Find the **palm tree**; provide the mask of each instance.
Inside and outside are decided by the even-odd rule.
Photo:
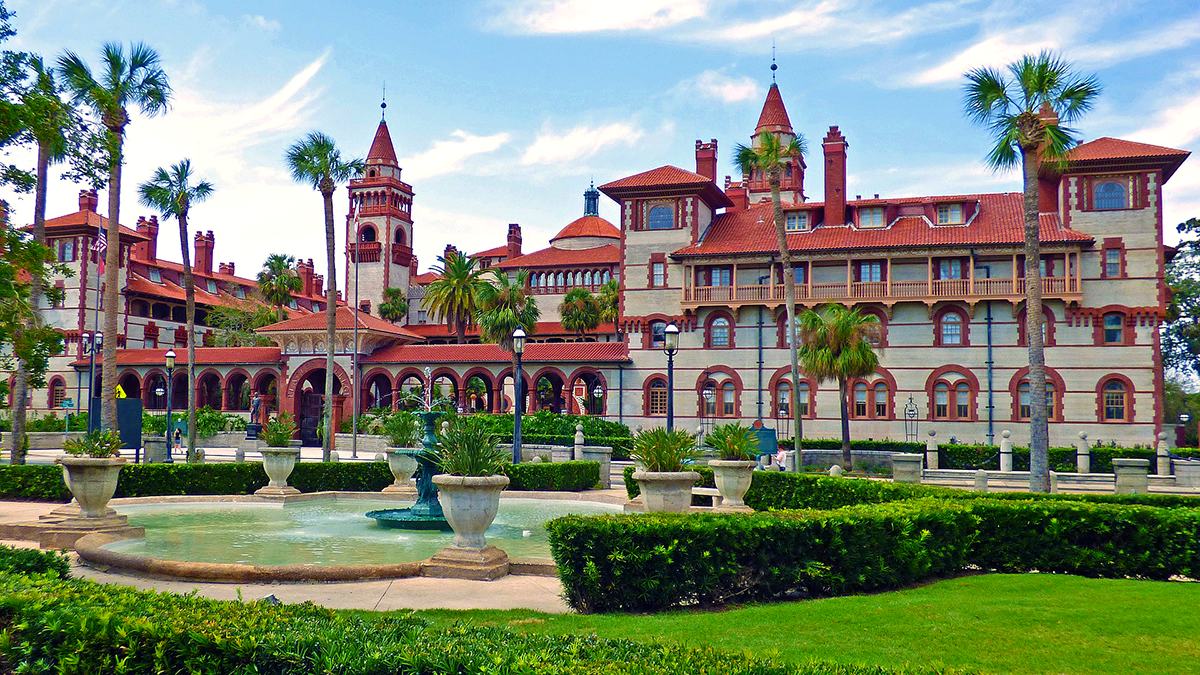
[[[325,430],[322,441],[324,461],[331,459],[333,435],[332,420],[334,365],[334,349],[337,299],[333,194],[338,184],[362,173],[364,169],[364,161],[358,158],[345,160],[331,138],[320,132],[311,132],[308,136],[294,143],[287,152],[287,162],[295,181],[309,184],[323,196],[327,253],[326,341],[325,415],[324,424]]]
[[[391,287],[383,289],[383,300],[378,309],[380,318],[394,323],[406,317],[409,311],[409,307],[403,289]]]
[[[595,329],[600,324],[600,302],[587,288],[577,287],[568,291],[559,307],[562,325],[565,330],[575,333],[581,338],[587,332]]]
[[[172,91],[165,72],[161,69],[159,56],[152,48],[140,43],[132,44],[127,53],[120,43],[106,43],[101,50],[102,66],[96,78],[87,64],[75,52],[67,51],[57,59],[59,68],[76,103],[90,107],[106,129],[105,148],[108,167],[108,222],[106,228],[107,251],[103,306],[105,311],[104,331],[110,338],[103,343],[102,380],[105,384],[102,396],[102,415],[103,427],[117,429],[115,381],[117,376],[116,354],[118,339],[120,240],[119,228],[121,179],[124,135],[130,120],[128,106],[136,106],[144,114],[152,116],[166,110]]]
[[[480,307],[479,297],[487,283],[483,279],[483,270],[476,268],[476,260],[455,251],[450,251],[448,256],[438,256],[439,264],[431,269],[438,277],[427,286],[422,301],[422,308],[443,318],[449,330],[457,335],[458,344],[466,343],[466,331],[471,326]]]
[[[61,99],[59,86],[52,71],[46,68],[41,57],[30,55],[27,62],[31,82],[29,87],[21,92],[19,114],[23,139],[37,146],[37,158],[33,231],[33,241],[40,245],[46,245],[45,225],[49,164],[63,160],[68,152],[68,135],[72,129],[78,128],[80,122],[72,106]],[[12,401],[13,412],[10,456],[13,464],[24,464],[24,441],[28,405],[29,369],[23,360],[17,358]],[[42,286],[35,282],[30,289],[30,305],[35,323],[40,323]]]
[[[283,321],[287,316],[284,306],[290,304],[293,298],[293,294],[302,291],[302,281],[295,270],[296,260],[293,256],[281,254],[270,254],[264,263],[264,268],[257,274],[257,282],[260,294],[272,306],[276,307],[276,321]]]
[[[776,237],[781,259],[788,324],[789,348],[793,393],[799,391],[799,362],[796,338],[795,280],[790,251],[787,241],[784,215],[780,192],[781,179],[789,158],[803,156],[806,152],[806,141],[802,135],[797,135],[785,144],[777,133],[762,134],[756,148],[739,144],[735,150],[735,164],[743,174],[748,175],[760,170],[766,175],[771,190]],[[792,409],[796,431],[793,448],[799,453],[803,436],[803,425],[801,407],[793,400]]]
[[[151,179],[139,186],[140,203],[144,206],[159,210],[164,218],[175,217],[178,222],[182,253],[183,277],[186,299],[186,326],[188,338],[187,371],[188,390],[187,413],[188,423],[187,462],[196,462],[195,347],[195,292],[189,254],[190,239],[187,222],[191,204],[205,201],[213,192],[213,185],[207,181],[202,180],[193,184],[190,160],[184,159],[167,170],[160,167],[154,173]]]
[[[800,316],[800,340],[802,344],[799,353],[806,373],[820,381],[837,380],[839,386],[843,463],[847,471],[852,468],[849,428],[847,386],[849,379],[871,376],[876,370],[879,361],[871,342],[877,340],[879,329],[878,318],[871,314],[862,314],[856,309],[850,310],[839,304],[830,304],[820,314],[809,309]]]
[[[276,309],[251,300],[238,303],[232,302],[211,307],[208,313],[207,323],[216,329],[214,337],[214,346],[226,347],[271,346],[271,340],[254,332],[259,328],[269,325],[277,320]]]
[[[479,307],[476,318],[481,327],[481,341],[498,344],[504,350],[513,352],[512,336],[517,328],[522,328],[529,336],[535,333],[540,312],[536,301],[528,292],[528,271],[520,270],[511,278],[504,271],[493,269],[492,279],[483,283],[479,295]],[[514,383],[518,382],[516,354],[513,353],[513,373]],[[523,410],[522,400],[514,402],[514,411]]]
[[[600,313],[600,321],[606,323],[613,323],[615,336],[619,342],[621,337],[619,324],[620,314],[620,294],[619,283],[617,279],[611,279],[602,285],[597,296]]]
[[[1096,77],[1077,75],[1069,64],[1048,51],[1035,55],[1027,55],[1007,67],[1008,75],[997,69],[984,67],[968,71],[964,105],[968,118],[990,130],[994,144],[987,161],[995,171],[1021,165],[1024,185],[1024,244],[1026,303],[1026,330],[1030,367],[1028,378],[1030,389],[1030,490],[1047,493],[1050,489],[1048,460],[1048,431],[1044,350],[1038,192],[1039,169],[1042,162],[1062,164],[1068,150],[1078,142],[1074,131],[1066,126],[1080,119],[1093,105],[1101,90]]]

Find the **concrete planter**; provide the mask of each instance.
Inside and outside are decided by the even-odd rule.
[[[923,469],[922,465],[923,455],[914,453],[896,453],[892,455],[893,469],[893,481],[899,483],[919,483],[922,481]]]
[[[510,479],[505,475],[483,476],[460,476],[445,474],[434,475],[432,481],[437,486],[445,517],[455,532],[453,546],[462,549],[482,550],[487,546],[484,534],[496,517],[501,492],[509,485]]]
[[[108,515],[107,505],[115,493],[119,472],[126,462],[125,458],[96,458],[65,456],[58,459],[63,468],[64,481],[79,504],[81,518],[103,519]]]
[[[750,487],[754,468],[758,462],[751,460],[725,460],[713,459],[708,462],[708,466],[714,470],[714,482],[722,498],[721,506],[736,509],[745,507],[744,498]]]
[[[1200,488],[1200,460],[1191,459],[1189,460],[1176,459],[1172,461],[1177,487],[1181,487]]]
[[[1138,458],[1112,458],[1115,477],[1115,493],[1120,494],[1146,494],[1148,490],[1148,477],[1150,460]]]
[[[283,496],[300,493],[297,489],[288,485],[287,481],[300,455],[299,441],[292,441],[298,445],[294,447],[281,448],[275,447],[261,447],[260,451],[263,457],[263,467],[269,479],[268,485],[256,491],[255,495],[266,496]]]
[[[386,493],[399,492],[410,492],[413,488],[410,479],[417,469],[417,461],[413,453],[421,452],[421,449],[411,449],[387,447],[386,451],[389,468],[394,478],[394,483],[381,490]]]
[[[691,489],[700,476],[696,471],[666,472],[634,471],[633,478],[639,485],[646,512],[661,512],[684,513],[689,511],[691,504]]]

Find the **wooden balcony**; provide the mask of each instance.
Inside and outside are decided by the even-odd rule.
[[[364,263],[379,262],[381,258],[382,245],[380,241],[356,243],[348,245],[348,250],[351,263]]]
[[[409,266],[412,256],[412,251],[411,247],[397,243],[392,243],[391,259],[392,263],[404,267]]]

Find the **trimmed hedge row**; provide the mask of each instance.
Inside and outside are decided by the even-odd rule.
[[[239,463],[127,465],[121,472],[115,497],[136,497],[174,495],[229,495],[250,494],[267,483],[268,479],[260,462]],[[380,491],[394,480],[385,462],[297,462],[288,483],[302,492],[337,491]],[[595,462],[564,462],[548,464],[525,463],[507,468],[511,490],[561,490],[577,491],[593,488],[599,480],[599,464]],[[61,468],[55,465],[24,465],[20,466],[0,466],[0,500],[16,500],[68,502],[72,495],[64,483]]]
[[[579,612],[658,611],[674,607],[837,595],[897,587],[978,567],[986,570],[1060,572],[1095,577],[1167,579],[1175,575],[1200,577],[1200,510],[1055,501],[967,500],[919,499],[822,511],[811,510],[750,514],[632,514],[557,518],[546,525],[567,602]]]
[[[912,442],[888,440],[851,440],[851,450],[912,453],[925,452],[925,446],[923,442]],[[802,441],[802,450],[814,450],[818,449],[831,450],[841,450],[841,440],[833,438],[819,439],[806,437]],[[794,450],[794,439],[779,439],[779,446]]]
[[[607,436],[603,437],[585,437],[585,444],[595,446],[606,446],[612,448],[612,459],[623,460],[630,459],[630,452],[633,446],[633,441],[632,437],[616,436]],[[552,445],[574,447],[574,434],[565,435],[547,434],[531,434],[522,432],[522,443],[534,445]],[[496,434],[499,443],[511,444],[513,440],[513,435],[511,430],[506,434]]]
[[[200,675],[267,673],[298,675],[341,673],[349,675],[431,675],[447,673],[505,673],[537,675],[664,675],[677,673],[755,675],[859,675],[948,674],[956,671],[923,668],[897,670],[816,662],[801,665],[783,664],[731,652],[582,636],[545,636],[514,633],[501,628],[464,625],[438,629],[410,613],[368,614],[339,613],[307,603],[275,606],[262,601],[236,602],[210,600],[193,595],[149,592],[85,581],[0,575],[0,626],[6,630],[0,644],[0,667],[15,672],[123,673],[133,675],[184,672]]]
[[[0,576],[7,574],[44,574],[48,573],[55,578],[68,578],[70,574],[69,562],[65,555],[56,551],[43,551],[32,549],[16,548],[0,545]]]

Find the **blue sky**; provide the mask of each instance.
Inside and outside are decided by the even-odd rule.
[[[777,43],[778,81],[793,124],[817,155],[827,126],[837,123],[849,140],[849,194],[899,196],[1021,189],[1016,174],[995,175],[982,164],[989,140],[961,114],[961,73],[973,65],[1006,63],[1025,52],[1053,48],[1102,81],[1105,94],[1079,127],[1083,137],[1113,136],[1200,151],[1200,7],[1194,2],[1037,2],[818,0],[811,1],[653,0],[530,0],[467,2],[287,2],[8,0],[19,36],[6,46],[54,56],[70,48],[94,63],[104,40],[143,40],[159,50],[177,93],[171,112],[155,119],[135,118],[129,129],[122,221],[150,212],[136,204],[133,190],[153,169],[186,158],[218,187],[212,200],[193,209],[192,225],[217,235],[216,259],[236,262],[239,274],[252,277],[268,253],[287,252],[325,264],[320,198],[310,188],[292,183],[282,161],[287,145],[312,128],[329,133],[349,155],[365,156],[378,120],[381,89],[387,85],[387,117],[406,180],[416,187],[414,245],[425,270],[448,241],[470,252],[501,244],[509,221],[523,224],[526,251],[541,248],[558,229],[582,213],[582,193],[593,176],[597,184],[668,163],[694,169],[694,139],[719,139],[719,173],[731,173],[732,148],[751,134],[770,78],[771,41]],[[1200,158],[1191,158],[1166,187],[1165,217],[1172,242],[1174,223],[1200,214]],[[74,210],[78,187],[60,181],[50,188],[51,216]],[[821,176],[812,171],[805,184],[810,198],[821,199]],[[15,198],[15,220],[30,220],[31,200]],[[160,241],[160,255],[178,260],[178,248],[170,238]],[[616,221],[616,205],[604,199],[601,214]],[[335,202],[344,216],[345,192]]]

